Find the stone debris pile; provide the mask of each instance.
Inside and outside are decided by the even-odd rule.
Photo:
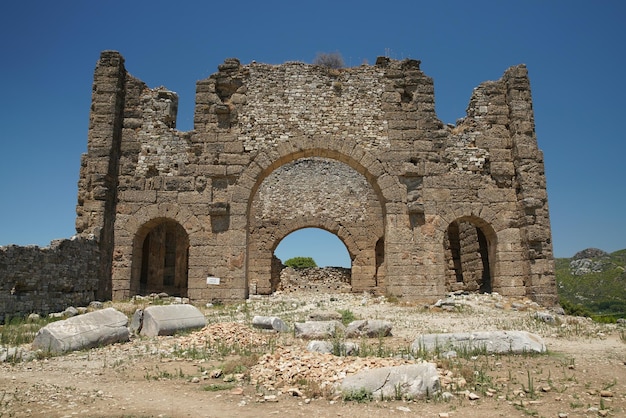
[[[220,345],[224,347],[254,347],[261,348],[269,345],[272,335],[254,331],[246,325],[233,322],[222,322],[208,325],[202,329],[185,336],[180,336],[175,340],[175,344],[182,350],[217,347],[216,346]]]
[[[328,292],[351,293],[351,269],[336,267],[295,269],[287,267],[281,271],[279,289],[286,293],[308,291],[323,293]]]
[[[339,385],[347,376],[356,374],[360,371],[386,367],[415,364],[414,360],[397,358],[357,357],[340,357],[329,354],[300,350],[289,347],[279,347],[272,353],[268,353],[260,357],[258,364],[251,368],[251,383],[259,386],[268,391],[275,391],[296,386],[303,391],[307,391],[307,385],[316,384],[324,392],[334,391],[335,386]]]
[[[455,291],[447,294],[445,298],[437,300],[436,302],[429,306],[430,309],[448,311],[454,311],[465,306],[474,306],[479,305],[503,310],[526,311],[545,309],[537,303],[526,298],[513,298],[505,297],[496,292],[480,294],[463,291]]]

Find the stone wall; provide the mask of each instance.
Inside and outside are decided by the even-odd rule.
[[[54,241],[47,247],[9,245],[0,247],[0,322],[9,317],[27,315],[31,313],[45,314],[61,311],[70,306],[85,306],[96,299],[99,281],[99,251],[97,243],[93,240],[78,238],[74,239]]]
[[[305,291],[325,293],[348,293],[352,291],[350,269],[334,267],[295,269],[287,267],[280,272],[280,281],[278,285],[277,290],[285,292],[292,292]]]
[[[276,66],[264,64],[251,65],[246,75],[246,93],[233,93],[229,100],[234,104],[242,103],[247,111],[239,116],[239,122],[242,126],[241,138],[244,142],[244,150],[250,151],[274,146],[289,139],[303,134],[312,136],[332,134],[339,139],[353,139],[367,147],[389,146],[388,130],[383,116],[382,105],[384,86],[383,82],[384,72],[379,67],[364,66],[352,68],[348,71],[340,71],[331,69],[313,70],[310,65],[295,62],[282,65],[277,71]]]
[[[300,63],[273,65],[227,59],[212,76],[197,82],[193,131],[176,131],[177,95],[163,87],[152,89],[126,72],[124,60],[116,51],[104,51],[96,67],[87,152],[82,160],[77,217],[77,232],[99,237],[101,254],[99,293],[118,299],[139,293],[142,277],[160,261],[143,255],[152,230],[175,224],[189,250],[178,253],[173,270],[187,268],[187,294],[193,301],[242,300],[252,293],[269,293],[277,289],[274,249],[286,235],[301,228],[318,227],[338,235],[351,256],[351,291],[382,293],[413,299],[437,299],[460,283],[469,290],[488,282],[488,288],[507,296],[528,296],[545,305],[557,302],[543,156],[537,145],[527,69],[522,64],[508,69],[500,80],[485,82],[474,90],[465,117],[454,126],[442,124],[435,113],[433,80],[421,71],[419,61],[378,58],[376,64],[336,70]],[[467,225],[471,233],[459,232],[457,248],[466,250],[458,262],[467,272],[452,281],[447,233],[454,223]],[[165,273],[157,273],[151,284],[165,283]],[[152,254],[167,254],[167,248],[152,248]],[[473,271],[482,264],[484,274]]]
[[[280,167],[264,180],[253,203],[255,211],[259,218],[271,220],[289,220],[301,217],[323,216],[343,223],[366,222],[371,215],[372,208],[377,204],[376,197],[364,176],[355,171],[345,164],[330,159],[314,158],[306,158],[291,162]],[[292,204],[295,199],[306,200],[306,203],[296,206]]]

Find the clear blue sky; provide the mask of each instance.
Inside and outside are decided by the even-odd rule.
[[[533,92],[537,137],[545,158],[555,255],[563,258],[589,246],[611,251],[626,248],[626,208],[625,129],[619,126],[626,114],[626,50],[626,1],[477,1],[280,1],[92,1],[25,1],[4,2],[0,16],[2,94],[0,100],[0,244],[47,245],[51,239],[73,236],[80,154],[85,152],[93,71],[101,50],[114,49],[125,55],[127,70],[153,87],[163,85],[180,95],[178,129],[192,129],[195,81],[208,77],[226,57],[237,57],[244,63],[255,61],[277,64],[293,60],[311,62],[318,52],[340,52],[349,66],[375,62],[376,56],[421,59],[424,72],[434,78],[437,116],[444,122],[453,123],[464,114],[473,88],[483,81],[498,79],[507,67],[524,62],[528,66]],[[326,253],[339,253],[323,239],[303,234],[288,246],[319,244],[304,251],[322,264],[342,264],[324,259]]]

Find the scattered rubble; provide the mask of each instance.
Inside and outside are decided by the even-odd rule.
[[[419,355],[432,362],[438,383],[437,399],[444,401],[410,403],[407,399],[419,396],[403,390],[426,383],[408,380],[402,381],[394,391],[380,395],[391,400],[404,399],[400,404],[387,404],[397,412],[442,406],[427,416],[448,413],[445,405],[453,405],[461,415],[469,413],[467,409],[491,403],[507,413],[509,407],[538,409],[538,401],[551,405],[551,414],[540,408],[539,413],[545,416],[557,416],[559,406],[573,393],[594,409],[592,416],[606,410],[610,416],[619,416],[624,400],[623,383],[613,383],[606,377],[607,363],[613,361],[610,369],[617,377],[623,375],[623,356],[616,352],[616,358],[601,358],[591,351],[588,364],[586,355],[567,354],[568,361],[550,356],[514,356],[490,355],[469,358],[463,349],[442,351],[436,354],[412,353],[407,350],[417,335],[436,332],[439,337],[450,330],[475,334],[477,330],[496,331],[500,328],[522,325],[553,344],[560,342],[557,353],[576,342],[574,333],[584,332],[606,343],[606,335],[621,331],[622,325],[599,325],[582,318],[562,316],[529,303],[524,299],[509,299],[498,295],[454,294],[445,298],[456,307],[449,312],[429,304],[411,305],[399,301],[391,303],[384,297],[368,295],[308,294],[281,294],[254,298],[245,304],[205,309],[203,313],[209,324],[200,330],[173,336],[131,336],[130,341],[96,348],[86,352],[68,353],[62,356],[42,359],[26,345],[19,348],[0,349],[0,359],[7,362],[0,367],[7,367],[5,376],[18,375],[17,383],[26,378],[17,372],[47,376],[62,365],[67,369],[69,378],[87,382],[104,373],[119,374],[132,383],[133,391],[145,385],[147,379],[169,380],[168,393],[206,399],[205,385],[220,391],[214,400],[238,397],[239,406],[260,403],[288,409],[294,405],[327,405],[349,398],[350,391],[342,391],[342,385],[355,379],[361,373],[386,373],[385,369],[424,364]],[[362,335],[350,339],[345,332],[324,340],[304,340],[291,334],[253,326],[255,316],[279,319],[289,326],[309,318],[338,318],[338,311],[348,311],[356,318],[371,318],[393,324],[393,336],[375,339]],[[63,393],[64,388],[48,386],[29,391],[29,402],[45,403],[56,393]],[[605,372],[589,390],[568,379],[574,376],[578,379],[595,372],[595,364]],[[103,396],[85,391],[72,395],[80,403],[111,396],[106,388]],[[228,361],[247,366],[243,372],[228,370]],[[115,402],[128,407],[129,403],[116,395]],[[543,314],[554,316],[555,322],[543,320]],[[23,357],[28,363],[15,362],[13,357]],[[565,371],[549,374],[549,368]],[[552,366],[532,367],[538,363]],[[196,391],[184,386],[194,384]],[[528,386],[534,382],[534,393]],[[585,344],[593,343],[585,336]],[[180,380],[173,374],[186,376]],[[146,414],[135,410],[136,415]]]

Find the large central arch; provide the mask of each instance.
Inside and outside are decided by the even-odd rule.
[[[377,287],[376,244],[384,234],[383,208],[375,192],[365,177],[344,163],[333,159],[317,157],[303,157],[283,164],[263,179],[252,199],[249,213],[248,258],[248,279],[252,289],[260,293],[269,293],[274,290],[275,279],[268,274],[272,269],[273,252],[280,240],[293,231],[307,227],[317,227],[335,234],[345,243],[351,258],[353,271],[352,280],[353,290],[369,289]]]
[[[384,266],[385,204],[387,200],[378,182],[379,172],[375,176],[362,163],[367,154],[357,149],[360,160],[332,149],[314,148],[288,153],[268,161],[268,155],[262,155],[256,159],[265,163],[264,169],[260,170],[251,191],[247,213],[247,247],[248,251],[246,276],[249,289],[253,293],[267,294],[274,290],[276,263],[272,253],[280,241],[291,232],[308,227],[317,227],[337,235],[347,248],[352,262],[352,291],[373,290],[383,291],[385,273]],[[380,164],[377,160],[371,159],[369,165]]]

